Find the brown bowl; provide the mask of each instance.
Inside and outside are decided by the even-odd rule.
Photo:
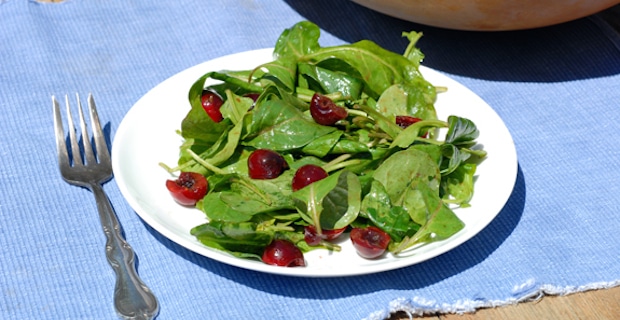
[[[361,5],[391,16],[418,23],[443,28],[463,30],[490,31],[529,29],[557,24],[581,18],[598,12],[620,3],[620,0],[515,0],[511,1],[493,0],[463,0],[459,1],[451,0],[351,0]]]

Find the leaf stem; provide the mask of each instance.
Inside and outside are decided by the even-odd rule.
[[[265,204],[270,205],[272,204],[272,200],[259,188],[254,184],[249,181],[246,177],[240,176],[239,175],[239,179],[235,179],[235,181],[242,184],[255,193],[260,197],[263,199]]]
[[[202,158],[190,149],[187,149],[187,151],[190,155],[195,161],[209,170],[217,174],[226,174],[227,172],[211,164]]]
[[[348,166],[355,165],[356,165],[362,162],[360,159],[352,159],[352,160],[340,162],[332,165],[328,167],[327,166],[323,166],[323,168],[326,172],[330,172],[335,171]]]
[[[316,230],[318,235],[322,234],[322,229],[320,223],[320,214],[317,205],[315,197],[315,188],[314,184],[310,184],[308,187],[310,192],[309,196],[309,200],[307,205],[308,209],[308,211],[311,215],[312,220],[314,224],[314,226]]]

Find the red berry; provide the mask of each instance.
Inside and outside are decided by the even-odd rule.
[[[220,109],[223,104],[223,99],[215,92],[210,90],[206,90],[202,92],[201,100],[202,106],[205,111],[214,122],[220,122],[224,119],[221,112]]]
[[[396,116],[396,120],[395,120],[397,125],[404,129],[415,123],[422,121],[422,119],[420,118],[409,116]],[[427,138],[428,136],[428,132],[427,132],[422,135],[422,137]]]
[[[255,103],[257,100],[260,95],[260,93],[256,93],[252,92],[253,93],[247,93],[242,96],[246,97],[251,98]]]
[[[308,245],[314,246],[319,244],[323,240],[333,240],[339,237],[346,229],[346,227],[339,229],[323,229],[321,235],[318,234],[314,226],[311,225],[304,227],[304,239]]]
[[[384,253],[391,239],[389,235],[377,227],[371,226],[365,228],[353,228],[350,233],[350,238],[359,255],[365,258],[372,259],[378,257]]]
[[[265,249],[262,256],[263,262],[270,265],[282,266],[286,267],[305,266],[303,254],[300,249],[290,242],[285,240],[277,239],[269,244]]]
[[[328,175],[326,171],[322,168],[316,165],[308,164],[299,168],[296,172],[293,178],[292,183],[292,188],[294,192],[316,181],[326,178]]]
[[[182,205],[188,206],[192,206],[196,204],[196,202],[203,198],[206,194],[208,190],[208,182],[205,177],[200,174],[192,172],[182,172],[176,180],[166,180],[166,186],[167,188],[176,202]]]
[[[281,175],[283,171],[289,168],[288,164],[280,154],[274,151],[266,149],[257,149],[251,153],[248,159],[248,174],[253,179],[274,179]]]
[[[333,125],[338,121],[346,118],[348,114],[347,110],[344,108],[335,104],[331,99],[326,96],[322,95],[318,93],[315,93],[312,98],[310,104],[310,112],[313,119],[318,123],[322,125]]]
[[[396,116],[396,124],[402,128],[406,128],[411,125],[417,122],[422,121],[422,119],[416,117],[408,116],[404,116],[400,115],[402,116]]]

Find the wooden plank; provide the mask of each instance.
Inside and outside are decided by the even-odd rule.
[[[606,320],[615,320],[620,319],[620,286],[611,289],[595,290],[563,296],[547,296],[537,301],[517,304],[494,308],[480,309],[476,313],[459,315],[458,314],[438,315],[431,315],[423,317],[423,319],[442,320],[511,320],[515,319],[526,320],[539,320],[552,319],[575,320],[589,319]],[[399,320],[410,319],[409,316],[402,312],[393,315],[388,320]]]

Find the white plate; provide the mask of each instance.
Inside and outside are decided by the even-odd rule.
[[[187,97],[189,88],[200,76],[209,71],[251,69],[260,64],[271,60],[272,48],[235,54],[215,59],[184,70],[158,85],[141,98],[127,114],[116,132],[112,150],[112,159],[116,181],[122,193],[131,206],[144,221],[167,238],[194,252],[227,264],[262,272],[286,275],[318,277],[346,276],[373,273],[409,266],[437,256],[458,246],[478,233],[493,220],[506,203],[513,189],[517,172],[517,155],[511,135],[503,122],[490,106],[464,86],[434,70],[422,67],[423,75],[434,85],[447,87],[448,91],[439,95],[436,105],[439,118],[445,119],[452,114],[472,119],[480,130],[479,141],[488,153],[488,157],[478,168],[474,196],[468,209],[459,208],[454,211],[465,224],[465,228],[450,238],[409,252],[404,256],[394,257],[390,255],[377,260],[367,260],[358,256],[350,241],[342,241],[342,252],[333,253],[323,250],[315,250],[305,255],[307,266],[294,268],[275,267],[256,261],[239,259],[228,254],[202,245],[190,233],[190,229],[207,221],[204,214],[196,209],[183,208],[175,203],[165,187],[165,181],[172,177],[157,163],[176,164],[182,139],[175,133],[190,107]]]

